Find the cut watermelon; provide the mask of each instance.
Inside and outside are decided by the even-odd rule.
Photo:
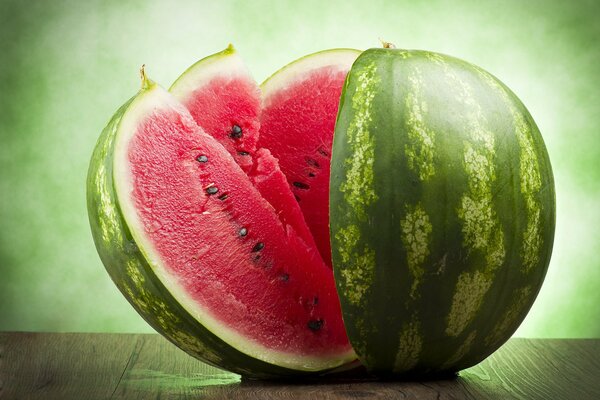
[[[352,361],[355,356],[346,336],[332,273],[306,238],[308,233],[295,231],[297,215],[276,208],[285,202],[285,197],[261,188],[265,182],[277,188],[278,180],[269,171],[280,171],[267,150],[257,151],[254,165],[240,162],[238,142],[228,143],[226,134],[218,142],[199,128],[190,113],[166,91],[145,79],[143,90],[119,110],[100,138],[90,166],[88,182],[88,206],[95,242],[104,264],[121,291],[152,326],[186,351],[207,362],[249,376],[265,378],[324,371]],[[250,135],[242,137],[250,153],[255,151],[256,133],[255,117],[246,105],[256,103],[253,98],[238,102],[223,100],[215,90],[213,96],[216,101],[203,103],[215,135],[231,122],[236,122]],[[237,87],[254,89],[241,79],[236,81]],[[247,169],[251,178],[238,166],[231,154]],[[217,124],[219,115],[229,116],[226,123]],[[208,68],[207,76],[224,72]]]
[[[360,52],[352,49],[333,49],[312,54],[295,61],[281,69],[265,81],[261,86],[263,94],[263,106],[258,146],[268,148],[279,161],[281,169],[285,175],[299,204],[323,259],[331,266],[331,251],[329,237],[329,193],[330,159],[333,134],[340,96],[347,73]]]

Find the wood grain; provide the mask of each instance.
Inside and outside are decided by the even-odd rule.
[[[600,340],[554,339],[512,339],[498,351],[480,364],[462,372],[454,379],[414,382],[398,382],[349,379],[301,382],[267,382],[244,380],[239,376],[207,365],[188,356],[160,336],[152,334],[13,333],[0,333],[0,398],[5,399],[293,399],[559,399],[600,399]]]

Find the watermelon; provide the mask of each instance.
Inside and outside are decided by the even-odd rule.
[[[336,122],[331,164],[330,213],[334,273],[348,335],[361,362],[374,374],[391,375],[452,373],[476,364],[493,352],[512,335],[530,308],[540,288],[550,260],[555,228],[555,192],[551,166],[542,137],[531,115],[515,94],[488,72],[469,63],[437,53],[383,48],[367,50],[358,57],[347,77]]]
[[[273,156],[266,150],[257,149],[258,107],[257,87],[248,77],[217,66],[219,60],[236,63],[236,58],[220,54],[211,58],[184,79],[197,78],[188,87],[195,103],[182,104],[175,97],[143,75],[142,90],[118,110],[103,132],[95,148],[89,168],[87,186],[89,220],[97,249],[110,276],[135,309],[159,332],[182,349],[205,362],[249,377],[269,378],[321,373],[349,363],[356,358],[346,336],[332,271],[322,260],[317,250],[295,228],[302,225],[297,214],[280,208],[295,201]],[[206,119],[189,111],[202,109]],[[276,189],[285,188],[287,192],[271,190],[271,183]],[[195,120],[203,120],[200,128]]]
[[[260,136],[258,142],[259,147],[268,148],[279,161],[279,164],[298,202],[323,259],[331,266],[331,251],[329,235],[329,168],[334,127],[342,88],[348,71],[360,52],[352,49],[332,49],[311,54],[292,62],[275,73],[261,85],[263,96],[263,108],[260,120]]]

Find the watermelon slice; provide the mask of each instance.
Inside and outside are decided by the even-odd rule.
[[[260,123],[259,118],[261,110],[261,95],[260,90],[235,48],[230,44],[225,50],[200,60],[185,71],[170,88],[170,92],[187,107],[197,124],[224,146],[247,173],[261,194],[277,211],[283,223],[292,226],[311,251],[317,251],[317,247],[300,208],[288,186],[285,175],[281,170],[277,161],[267,149],[257,149],[256,145]]]
[[[323,259],[331,266],[331,250],[329,238],[329,193],[330,159],[334,127],[341,93],[347,73],[360,52],[352,49],[334,49],[311,54],[289,64],[275,73],[261,85],[263,96],[263,108],[260,121],[261,125],[258,146],[268,148],[277,159],[299,204]]]
[[[194,64],[175,81],[169,91],[187,107],[194,119],[198,122],[205,132],[217,139],[229,152],[243,169],[247,172],[252,166],[252,157],[256,149],[259,127],[259,116],[261,107],[260,98],[260,91],[245,65],[233,46],[229,45],[225,50],[205,58]]]
[[[265,150],[256,151],[257,124],[255,87],[247,79],[216,68],[209,61],[203,78],[208,82],[217,82],[210,92],[192,90],[207,116],[203,131],[188,110],[169,93],[144,77],[142,90],[118,111],[100,137],[91,162],[88,178],[88,211],[97,249],[113,280],[139,313],[156,329],[187,352],[211,364],[251,377],[268,378],[326,371],[355,360],[355,355],[346,336],[332,273],[306,237],[308,232],[297,232],[299,214],[281,209],[291,197],[289,190],[277,177],[280,172],[275,159]],[[230,124],[238,125],[243,133],[241,138],[231,136]],[[233,94],[223,88],[236,89]]]

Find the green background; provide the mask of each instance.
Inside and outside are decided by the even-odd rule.
[[[600,133],[600,30],[598,1],[460,1],[291,1],[214,1],[153,2],[145,1],[64,1],[0,1],[0,330],[69,331],[116,331],[145,332],[151,330],[122,297],[103,268],[94,247],[88,225],[85,201],[85,179],[90,155],[98,135],[114,111],[139,89],[139,65],[146,63],[149,76],[167,86],[194,61],[234,43],[259,81],[286,63],[308,53],[331,47],[369,48],[379,45],[378,36],[395,43],[398,47],[426,49],[450,54],[476,63],[499,77],[520,96],[538,123],[546,141],[555,173],[557,192],[557,232],[553,257],[542,292],[516,335],[542,337],[600,337],[600,259],[596,256],[600,237]]]

